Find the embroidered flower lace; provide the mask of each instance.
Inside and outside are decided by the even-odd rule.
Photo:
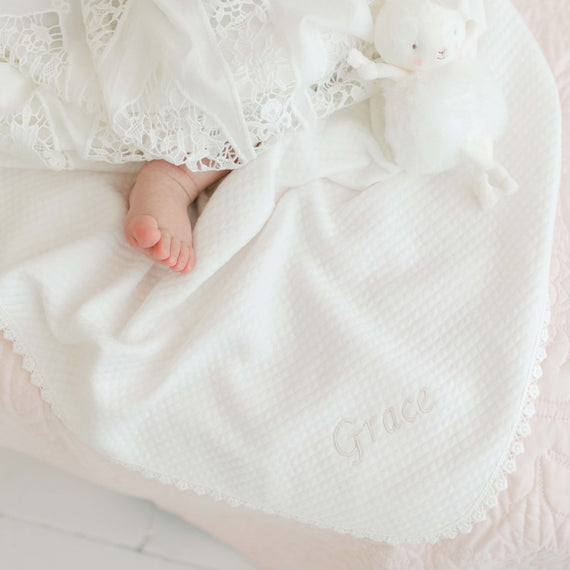
[[[373,54],[373,46],[336,22],[328,26],[302,26],[311,30],[310,39],[325,47],[326,58],[319,79],[307,84],[292,55],[292,49],[283,33],[276,33],[275,0],[203,0],[201,7],[205,21],[191,24],[185,34],[193,41],[192,26],[206,27],[212,45],[191,47],[203,51],[204,62],[214,50],[233,101],[235,125],[223,118],[223,100],[209,104],[197,100],[177,72],[185,62],[164,61],[164,56],[150,51],[153,44],[144,52],[144,39],[125,39],[124,27],[137,26],[143,30],[165,15],[159,0],[84,0],[70,4],[67,0],[38,1],[38,13],[0,15],[0,67],[8,65],[26,82],[27,97],[22,98],[22,91],[8,93],[9,106],[0,105],[0,151],[10,154],[15,148],[51,169],[73,168],[76,158],[118,163],[160,158],[195,169],[227,169],[243,164],[287,132],[367,97],[367,89],[345,61],[352,46]],[[166,19],[162,33],[176,33],[177,23]],[[120,70],[121,83],[109,77],[109,65]],[[200,71],[190,68],[189,77],[200,83]],[[301,24],[287,32],[287,37],[301,34]],[[72,123],[69,111],[81,120]],[[304,102],[300,107],[294,103],[301,97]],[[354,0],[367,6],[369,0]]]

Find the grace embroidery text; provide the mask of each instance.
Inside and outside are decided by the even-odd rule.
[[[410,423],[415,422],[418,417],[429,413],[435,408],[435,403],[431,401],[428,389],[424,387],[417,394],[415,399],[407,398],[398,406],[392,406],[384,410],[380,420],[378,416],[374,415],[363,421],[345,418],[338,423],[334,431],[333,440],[335,449],[342,456],[355,458],[351,465],[356,465],[362,460],[365,448],[370,446],[377,441],[379,429],[388,434],[392,434],[402,427],[405,422]],[[378,425],[381,421],[380,429]]]

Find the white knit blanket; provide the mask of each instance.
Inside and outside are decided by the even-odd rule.
[[[131,174],[87,171],[0,170],[0,324],[55,413],[77,436],[109,458],[160,481],[241,505],[354,535],[393,543],[434,541],[468,531],[494,505],[528,433],[543,352],[550,251],[559,178],[560,118],[555,85],[536,44],[513,7],[505,0],[489,0],[490,29],[480,44],[504,83],[510,109],[510,124],[497,155],[521,184],[520,192],[484,212],[469,189],[469,173],[460,168],[439,176],[414,179],[393,169],[383,158],[367,123],[366,102],[337,114],[306,133],[289,136],[229,177],[192,207],[197,264],[189,275],[175,274],[132,250],[121,235]]]

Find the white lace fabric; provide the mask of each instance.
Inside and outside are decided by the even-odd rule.
[[[48,11],[35,14],[24,14],[20,16],[6,15],[0,15],[0,61],[5,61],[38,84],[48,86],[63,95],[63,79],[67,68],[68,56],[63,40],[63,33],[58,12],[54,11]]]
[[[38,94],[34,93],[24,104],[21,110],[0,116],[0,146],[8,148],[12,153],[19,152],[21,157],[28,155],[32,161],[36,156],[41,159],[45,165],[52,169],[59,170],[69,168],[71,164],[66,153],[62,152],[58,144],[55,131],[47,113],[44,99]]]
[[[293,8],[302,14],[284,30],[278,19],[289,8],[283,0],[205,0],[191,5],[161,0],[101,0],[54,1],[36,0],[37,12],[30,13],[27,1],[19,12],[3,15],[0,2],[0,67],[7,64],[28,82],[29,97],[23,101],[19,93],[8,94],[10,108],[0,103],[1,151],[10,155],[14,147],[31,150],[30,165],[57,169],[73,167],[83,159],[117,164],[161,158],[196,170],[235,168],[251,160],[282,135],[367,97],[367,88],[345,62],[348,51],[356,46],[368,52],[374,48],[364,40],[372,23],[367,0],[352,0],[344,3],[353,19],[346,22],[330,17],[320,1],[311,0]],[[300,69],[295,54],[308,45],[321,47],[321,54],[310,70]],[[37,118],[24,134],[20,117],[25,115]]]

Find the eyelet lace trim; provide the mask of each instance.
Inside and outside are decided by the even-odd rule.
[[[129,0],[81,0],[82,10],[86,32],[86,38],[90,49],[95,59],[102,59],[112,43],[112,39],[119,27],[122,19],[127,11]]]
[[[0,60],[8,63],[39,84],[48,86],[62,97],[64,92],[64,80],[68,64],[68,55],[65,49],[62,30],[57,12],[51,11],[29,15],[0,17]]]
[[[376,53],[373,45],[360,40],[355,41],[347,36],[336,33],[329,32],[324,34],[325,42],[329,49],[328,61],[329,67],[322,81],[312,86],[309,92],[309,96],[317,116],[322,118],[336,111],[366,99],[374,89],[369,82],[363,82],[359,75],[353,71],[348,62],[348,53],[355,47],[372,59]]]
[[[176,164],[184,163],[193,170],[234,168],[246,162],[247,158],[237,155],[231,142],[232,138],[216,120],[183,94],[176,81],[165,77],[158,68],[148,79],[139,97],[122,109],[111,124],[102,105],[95,100],[99,87],[93,79],[79,102],[93,118],[93,128],[81,155],[86,159],[118,163],[161,158]],[[204,4],[222,56],[227,63],[240,98],[244,121],[249,131],[251,146],[257,154],[286,133],[298,128],[302,122],[293,109],[292,101],[296,86],[295,74],[287,47],[271,29],[274,24],[271,2],[267,0],[211,0]],[[65,100],[65,81],[69,81],[69,57],[65,50],[64,34],[59,18],[70,10],[66,0],[55,0],[52,4],[57,10],[31,15],[0,17],[0,57],[37,83],[50,88]],[[316,119],[366,98],[368,88],[348,66],[347,55],[352,46],[373,54],[373,45],[342,34],[326,32],[322,35],[328,50],[328,69],[322,80],[307,89],[307,96]],[[88,45],[95,61],[105,56],[131,4],[129,0],[81,0]],[[51,153],[37,152],[48,167],[71,167],[71,160],[55,160]],[[35,140],[38,132],[35,128],[21,140]],[[45,139],[57,140],[58,136],[53,130]],[[51,126],[44,122],[42,133]],[[5,129],[8,117],[1,119]]]
[[[250,130],[252,147],[262,143],[266,144],[275,138],[300,125],[294,114],[291,104],[291,96],[295,88],[295,79],[286,47],[278,40],[276,34],[266,33],[271,17],[271,8],[268,0],[231,1],[219,0],[205,5],[221,53],[231,70],[236,87],[243,105],[244,118]],[[246,59],[237,55],[248,52],[250,56]]]
[[[0,148],[23,149],[22,153],[33,151],[40,160],[54,170],[70,169],[71,165],[65,153],[60,150],[50,121],[43,102],[39,95],[33,94],[20,111],[13,113],[8,113],[4,116],[0,115]]]
[[[89,143],[87,158],[118,163],[162,158],[176,164],[185,164],[193,170],[212,169],[231,169],[245,163],[245,159],[237,155],[231,143],[231,136],[199,107],[187,99],[174,81],[165,79],[158,70],[150,76],[140,97],[123,109],[112,127],[103,119],[98,122]],[[243,115],[249,131],[251,144],[257,154],[287,132],[298,128],[301,124],[292,107],[292,98],[296,85],[295,76],[287,49],[269,29],[271,25],[271,3],[267,0],[216,0],[204,4],[221,53],[231,71],[241,101]],[[341,34],[325,33],[325,38],[329,51],[329,68],[322,81],[310,87],[307,92],[315,117],[323,117],[367,97],[367,88],[357,75],[351,72],[347,59],[348,51],[356,45],[364,51],[373,52],[373,46]],[[102,53],[102,45],[110,41],[108,36],[115,30],[125,9],[126,0],[108,2],[105,9],[98,7],[98,19],[89,12],[88,18],[100,22],[108,22],[108,30],[93,48],[96,54]],[[152,102],[162,99],[164,103],[158,109]],[[250,53],[247,59],[242,53]]]
[[[245,119],[249,127],[253,145],[266,145],[288,131],[298,128],[303,123],[295,115],[291,102],[296,86],[295,75],[286,46],[281,43],[275,34],[267,32],[272,20],[272,9],[269,0],[218,0],[207,5],[211,25],[223,56],[231,70],[242,101]],[[328,68],[320,81],[309,88],[307,94],[316,117],[324,117],[346,106],[364,99],[367,95],[367,88],[358,75],[352,72],[347,62],[349,50],[356,47],[370,54],[374,53],[374,46],[365,42],[339,33],[323,32],[322,37],[328,50],[327,57]],[[240,45],[248,46],[251,56],[246,59],[236,55],[244,52]]]
[[[471,532],[473,524],[485,520],[488,510],[498,504],[497,496],[499,492],[507,488],[507,475],[516,470],[515,457],[524,451],[523,440],[532,432],[528,421],[536,413],[534,403],[539,394],[538,381],[543,375],[541,364],[547,356],[545,347],[548,339],[548,327],[550,320],[550,310],[548,302],[543,315],[541,329],[536,342],[533,363],[519,412],[519,417],[506,452],[492,480],[480,499],[473,506],[463,520],[433,534],[402,541],[395,537],[363,533],[347,527],[332,527],[319,521],[295,516],[292,513],[269,509],[264,505],[227,495],[212,488],[196,485],[189,481],[179,479],[132,464],[126,463],[114,457],[105,455],[111,461],[129,470],[137,472],[146,478],[156,480],[163,484],[174,486],[181,490],[191,490],[199,495],[207,495],[218,501],[224,501],[228,504],[235,507],[241,506],[295,520],[302,523],[362,538],[367,538],[395,545],[405,542],[410,544],[427,543],[434,544],[443,538],[453,539],[459,534],[466,534]],[[32,384],[40,389],[42,397],[51,407],[54,414],[67,426],[65,414],[57,405],[50,388],[38,369],[36,361],[15,328],[10,323],[0,307],[0,328],[3,332],[5,339],[12,342],[14,352],[23,356],[23,368],[30,373]]]
[[[135,101],[125,107],[115,121],[113,129],[106,120],[100,120],[89,143],[87,158],[97,160],[104,160],[119,163],[162,158],[176,164],[185,164],[193,170],[234,168],[241,162],[233,150],[227,134],[207,115],[195,105],[191,104],[175,83],[171,81],[163,81],[158,72],[150,77],[141,96]],[[152,101],[162,100],[164,104],[157,106]],[[157,99],[156,93],[161,92],[161,97]]]

